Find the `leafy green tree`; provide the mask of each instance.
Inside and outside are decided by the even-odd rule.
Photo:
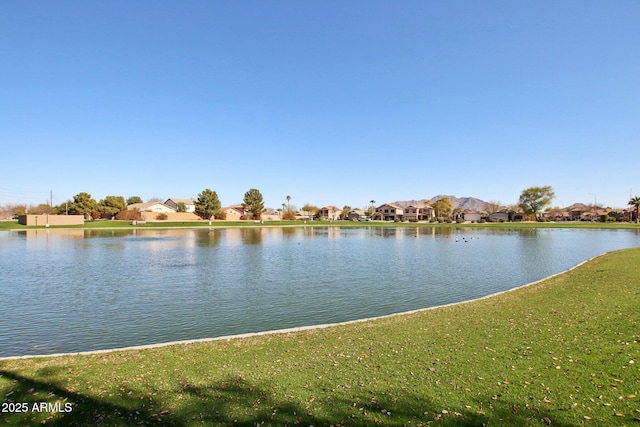
[[[63,215],[68,213],[68,206],[73,202],[70,200],[67,201],[62,203],[54,207],[54,213],[59,215]]]
[[[195,202],[195,214],[204,219],[208,220],[214,217],[219,217],[221,213],[221,205],[220,201],[216,192],[209,189],[205,189],[204,191],[199,194],[197,199]]]
[[[253,188],[245,193],[242,205],[247,213],[248,212],[253,219],[260,219],[264,208],[263,196],[258,189]]]
[[[69,214],[79,214],[87,216],[97,212],[99,212],[99,206],[97,202],[92,198],[91,194],[85,192],[81,192],[74,196],[72,201],[69,205]]]
[[[449,197],[444,197],[431,204],[436,214],[436,218],[439,219],[443,218],[448,219],[450,218],[452,211],[452,203]]]
[[[637,224],[639,220],[638,216],[640,212],[640,196],[635,196],[637,197],[633,197],[629,200],[628,205],[633,206],[635,206],[636,212],[636,222]]]
[[[542,211],[545,207],[550,205],[555,195],[555,194],[551,186],[545,186],[541,187],[531,187],[522,191],[517,205],[522,209],[525,214],[534,216],[538,220],[538,213]]]
[[[123,196],[108,196],[104,199],[100,200],[99,204],[100,206],[100,211],[103,215],[107,217],[112,218],[121,211],[126,209],[126,204],[125,200]]]
[[[186,212],[186,204],[183,202],[178,202],[177,205],[177,212],[182,212],[180,213]]]
[[[143,203],[143,199],[138,196],[131,196],[126,200],[126,204],[129,205],[137,203]]]

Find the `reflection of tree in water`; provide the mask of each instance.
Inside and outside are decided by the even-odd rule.
[[[241,236],[243,243],[253,245],[258,245],[262,243],[263,237],[263,230],[260,226],[255,228],[243,228],[241,232]]]
[[[283,238],[289,240],[300,235],[301,233],[305,235],[303,236],[309,237],[313,235],[313,228],[305,227],[306,228],[294,227],[280,227],[281,233]]]
[[[200,247],[217,246],[222,238],[221,230],[210,229],[206,231],[196,233],[195,235],[196,245]]]

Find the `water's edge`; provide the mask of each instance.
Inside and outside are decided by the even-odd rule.
[[[52,358],[68,356],[78,356],[102,354],[123,351],[133,351],[151,349],[171,346],[210,342],[226,340],[227,341],[265,335],[284,334],[295,332],[318,329],[322,329],[344,325],[360,323],[382,319],[408,315],[416,313],[469,303],[495,297],[499,295],[519,290],[545,281],[567,273],[580,267],[585,264],[615,251],[609,251],[590,258],[575,265],[567,269],[535,281],[517,287],[469,300],[435,306],[373,317],[334,323],[321,324],[264,331],[222,336],[218,337],[174,341],[145,345],[87,351],[37,355],[28,355],[0,357],[0,361],[39,358]]]

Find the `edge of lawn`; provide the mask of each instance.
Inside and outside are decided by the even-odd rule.
[[[0,425],[79,425],[83,426],[192,425],[278,426],[283,425],[383,426],[552,426],[563,427],[584,425],[630,426],[640,421],[640,247],[601,254],[553,276],[483,298],[421,310],[343,324],[259,334],[133,350],[0,360],[0,394],[6,407],[24,410],[0,414]]]

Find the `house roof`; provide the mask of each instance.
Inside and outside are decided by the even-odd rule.
[[[245,209],[243,205],[241,204],[235,204],[237,205],[233,205],[225,207],[222,208],[223,211],[232,210],[234,210],[241,214],[243,214],[245,213]]]
[[[127,206],[127,210],[139,209],[137,210],[142,211],[148,210],[154,206],[158,205],[163,207],[167,209],[174,210],[172,207],[160,202],[145,202],[143,203],[137,203],[131,204]]]
[[[421,209],[428,208],[432,208],[432,206],[428,204],[424,203],[419,203],[417,204],[412,204],[405,207],[406,208],[417,208]]]
[[[388,206],[397,209],[404,209],[400,206],[392,203],[386,203],[381,205],[376,209],[379,209],[385,206]]]
[[[191,205],[195,204],[195,200],[193,199],[189,199],[173,198],[169,198],[163,203],[166,204],[170,201],[172,201],[177,204],[179,203],[183,203],[186,205]]]

